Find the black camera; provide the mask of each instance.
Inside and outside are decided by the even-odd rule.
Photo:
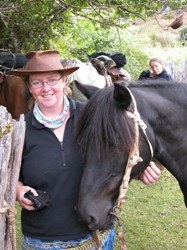
[[[50,199],[47,193],[47,192],[39,190],[36,190],[36,191],[38,194],[38,196],[34,196],[34,195],[30,189],[29,191],[24,194],[24,197],[27,198],[32,201],[34,207],[39,210],[43,209],[44,207],[48,207],[50,204]]]

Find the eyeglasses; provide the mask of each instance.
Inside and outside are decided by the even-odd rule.
[[[47,83],[47,85],[52,86],[56,85],[60,80],[62,77],[58,78],[60,79],[52,78],[46,81],[34,81],[30,83],[31,86],[36,89],[39,88],[40,88],[45,84],[43,83]]]

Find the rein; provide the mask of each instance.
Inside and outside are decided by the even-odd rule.
[[[128,183],[129,185],[131,171],[134,166],[140,162],[144,161],[143,160],[139,155],[139,128],[141,128],[145,136],[149,146],[151,154],[151,157],[153,157],[153,149],[146,132],[147,127],[143,120],[142,120],[138,111],[136,101],[132,93],[128,87],[127,89],[131,96],[134,107],[134,108],[133,112],[127,111],[126,111],[128,116],[134,120],[135,132],[135,141],[134,146],[129,155],[126,167],[126,170],[120,187],[119,194],[117,202],[117,204],[114,209],[120,209],[125,202],[125,198],[128,188]],[[127,250],[127,248],[126,244],[123,230],[118,230],[117,232],[120,244],[120,250]],[[94,241],[95,240],[98,247],[98,250],[102,250],[102,244],[100,240],[100,235],[99,230],[97,230],[93,232]],[[115,211],[114,213],[110,213],[110,214],[115,216],[118,220],[118,228],[123,226],[122,225],[121,220],[117,213]]]

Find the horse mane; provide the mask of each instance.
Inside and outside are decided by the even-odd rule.
[[[109,150],[115,151],[118,154],[122,153],[126,150],[130,152],[134,144],[135,136],[133,120],[127,116],[125,111],[117,104],[113,97],[114,85],[100,90],[95,93],[89,100],[85,107],[80,113],[77,121],[75,141],[79,144],[85,156],[90,144],[93,143],[96,148],[98,158],[104,158]]]

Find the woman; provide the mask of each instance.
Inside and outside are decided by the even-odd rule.
[[[144,70],[140,75],[138,79],[141,80],[151,79],[154,80],[158,79],[173,80],[172,76],[167,72],[165,68],[164,63],[160,58],[155,57],[155,58],[150,59],[149,64],[149,66],[151,70]]]
[[[78,219],[74,208],[76,204],[81,177],[84,165],[83,159],[77,145],[74,144],[73,137],[76,120],[79,111],[83,108],[84,104],[79,102],[75,102],[67,98],[63,93],[67,75],[78,69],[77,67],[65,68],[61,65],[59,52],[55,50],[47,50],[45,51],[34,51],[27,54],[28,62],[24,68],[19,70],[12,70],[10,74],[24,77],[28,87],[35,100],[33,110],[25,115],[26,125],[26,130],[20,177],[17,187],[17,199],[22,207],[21,222],[23,237],[23,250],[34,249],[40,250],[45,249],[51,250],[56,249],[89,249],[93,250],[97,248],[90,231],[87,226],[81,223]],[[153,162],[140,177],[147,185],[158,179],[160,171]],[[103,241],[103,250],[112,250],[114,242],[114,230],[110,229],[102,232]],[[34,203],[37,196],[40,202]]]

